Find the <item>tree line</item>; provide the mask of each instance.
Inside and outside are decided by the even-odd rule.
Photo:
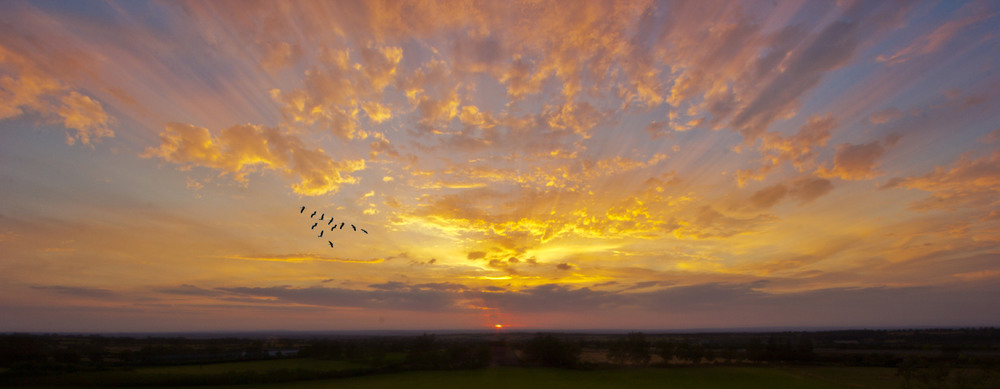
[[[198,364],[279,358],[311,358],[349,362],[358,369],[334,374],[366,374],[389,371],[414,370],[474,369],[494,365],[538,366],[581,369],[620,366],[655,366],[666,367],[717,364],[796,364],[895,367],[911,388],[926,387],[970,376],[954,372],[983,371],[989,377],[1000,365],[1000,331],[992,328],[977,329],[745,333],[651,334],[640,332],[617,334],[515,333],[502,335],[480,334],[397,336],[349,336],[266,338],[115,337],[74,335],[0,334],[0,383],[4,376],[38,376],[80,371],[180,364]],[[286,372],[282,375],[255,378],[259,381],[277,382],[290,377],[306,377],[332,373]]]

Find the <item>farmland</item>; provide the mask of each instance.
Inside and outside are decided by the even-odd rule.
[[[591,370],[576,370],[544,368],[498,367],[469,370],[411,371],[340,378],[257,384],[251,386],[261,388],[321,389],[386,388],[430,389],[451,388],[502,389],[512,388],[569,389],[605,388],[626,386],[635,389],[665,387],[682,389],[719,388],[870,388],[899,387],[900,380],[891,368],[811,368],[807,369],[768,367],[691,366],[672,368],[615,368]],[[321,361],[297,360],[245,362],[216,365],[154,368],[137,370],[79,374],[63,377],[78,382],[68,387],[104,387],[109,384],[151,388],[180,388],[199,383],[211,384],[219,379],[235,375],[265,374],[291,368],[311,371],[328,368]],[[212,386],[216,388],[246,387],[246,384]],[[55,380],[49,384],[61,386],[70,382]]]
[[[598,388],[615,386],[689,388],[739,387],[744,388],[926,388],[935,387],[1000,388],[1000,331],[991,328],[937,330],[710,333],[520,333],[502,334],[466,333],[407,335],[254,335],[247,337],[110,337],[94,335],[0,335],[0,386],[47,387],[153,387],[370,388],[392,387],[423,388],[472,387],[479,389],[502,388]]]

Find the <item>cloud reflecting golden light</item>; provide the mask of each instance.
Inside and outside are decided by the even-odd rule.
[[[19,320],[0,330],[26,330],[53,317],[21,311],[49,307],[70,317],[93,317],[112,305],[122,311],[117,329],[158,329],[155,318],[208,315],[200,329],[241,321],[247,311],[292,310],[304,329],[368,328],[375,318],[388,317],[392,328],[493,326],[538,327],[652,327],[886,324],[880,309],[850,309],[857,301],[926,299],[927,307],[893,309],[894,325],[931,325],[951,316],[955,324],[978,325],[999,319],[987,309],[955,313],[957,302],[994,294],[1000,231],[997,73],[996,5],[982,2],[929,3],[613,2],[352,1],[111,3],[93,5],[17,2],[0,3],[0,196],[0,313],[17,312]],[[366,230],[327,228],[320,239],[302,206]],[[834,313],[802,317],[819,305]]]

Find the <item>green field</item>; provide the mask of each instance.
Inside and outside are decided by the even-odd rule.
[[[802,368],[746,367],[675,367],[596,370],[587,371],[538,368],[491,368],[475,370],[440,371],[420,371],[285,383],[251,385],[255,388],[330,389],[394,388],[421,389],[463,388],[486,389],[550,389],[627,388],[665,388],[688,389],[717,388],[775,389],[792,388],[896,388],[900,385],[894,369],[880,368],[810,367]],[[256,363],[236,363],[202,368],[194,366],[143,369],[134,374],[150,374],[149,379],[169,370],[182,374],[190,374],[201,369],[211,369],[212,373],[221,372],[232,366],[241,371]],[[271,363],[288,361],[260,361],[265,369],[278,368]],[[242,388],[248,385],[210,386],[210,388]],[[176,388],[193,388],[191,385]],[[306,362],[319,363],[323,361]]]
[[[303,358],[285,359],[254,361],[245,361],[225,363],[138,368],[130,371],[125,374],[150,375],[198,375],[253,372],[264,373],[285,369],[292,370],[298,369],[312,371],[343,370],[359,368],[364,368],[366,365],[342,361],[337,361]]]
[[[892,378],[894,369],[841,369],[836,373],[839,383],[832,382],[817,372],[822,368],[812,368],[809,377],[795,370],[754,367],[689,367],[661,369],[657,368],[581,371],[549,369],[497,368],[465,371],[411,372],[279,385],[265,385],[260,388],[290,388],[303,389],[326,388],[348,389],[361,388],[397,388],[404,386],[408,389],[471,388],[480,389],[577,389],[600,388],[665,388],[688,389],[715,388],[777,389],[788,388],[896,388],[898,384],[883,386],[886,382],[883,378]],[[843,376],[849,374],[860,373],[855,381]]]
[[[182,385],[187,388],[196,385],[220,385],[232,383],[282,382],[314,380],[318,378],[324,378],[365,374],[373,370],[366,365],[348,362],[303,358],[256,361],[247,361],[224,363],[150,367],[56,374],[28,377],[24,377],[20,383],[13,381],[16,385],[25,384],[31,386],[88,387],[111,386],[116,387],[166,385]]]

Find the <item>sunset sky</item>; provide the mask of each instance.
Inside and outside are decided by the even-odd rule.
[[[794,327],[979,326],[1000,322],[1000,1],[917,1],[443,2],[382,1],[0,2],[0,331],[119,331],[484,329],[642,329]],[[330,217],[347,227],[330,230]]]

